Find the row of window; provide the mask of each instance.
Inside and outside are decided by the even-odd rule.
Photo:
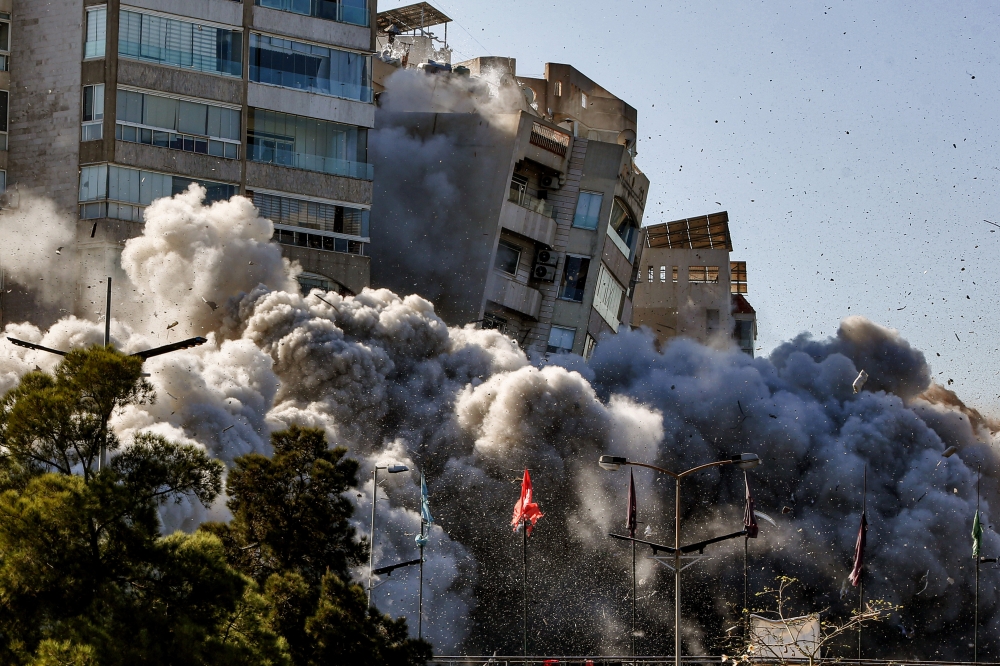
[[[275,227],[273,240],[283,244],[335,252],[363,255],[365,254],[365,242],[318,234]]]
[[[688,266],[688,282],[699,284],[718,284],[720,276],[720,266],[702,266]],[[731,293],[747,293],[746,262],[730,262]],[[656,282],[656,267],[649,264],[647,274],[647,282],[652,283]],[[659,282],[663,283],[667,281],[667,272],[668,266],[661,265],[658,270]],[[679,266],[670,266],[671,280],[674,284],[679,281]],[[638,278],[641,282],[641,272]]]
[[[371,55],[255,33],[250,34],[249,80],[261,83],[371,103],[373,97],[371,82]],[[241,30],[224,28],[129,10],[121,10],[120,17],[118,56],[226,76],[242,77],[243,34]],[[88,9],[84,58],[100,58],[105,57],[107,8]],[[295,4],[297,0],[281,0],[281,4]]]

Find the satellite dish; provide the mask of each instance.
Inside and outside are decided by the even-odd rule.
[[[531,87],[525,86],[522,90],[528,104],[528,106],[535,102],[536,96],[534,91]]]

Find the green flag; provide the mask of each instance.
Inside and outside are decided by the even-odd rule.
[[[974,519],[972,532],[973,544],[973,558],[978,559],[980,555],[982,540],[983,529],[981,524],[979,511],[977,510]]]

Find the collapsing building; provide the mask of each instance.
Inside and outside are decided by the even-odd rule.
[[[661,345],[673,337],[684,336],[706,343],[719,343],[730,338],[746,353],[753,356],[756,333],[756,312],[747,300],[747,271],[745,262],[729,261],[732,249],[728,213],[724,211],[715,214],[654,225],[646,227],[645,246],[641,261],[644,268],[637,276],[634,300],[633,325],[650,327]]]
[[[120,254],[124,241],[141,233],[144,210],[154,199],[183,191],[194,181],[206,187],[210,201],[246,194],[273,223],[285,254],[303,265],[302,284],[355,293],[369,285],[368,224],[374,172],[367,156],[368,133],[375,123],[370,61],[375,47],[374,2],[363,0],[246,0],[239,2],[201,0],[0,0],[0,189],[43,193],[77,223],[77,241],[62,254],[79,264],[75,287],[44,316],[29,291],[7,280],[0,305],[0,322],[53,319],[60,309],[83,315],[84,287],[120,272]]]
[[[433,21],[448,22],[446,16],[405,8],[379,14],[381,55],[376,64],[375,90],[384,90],[377,113],[378,133],[373,149],[379,174],[372,214],[372,283],[403,293],[417,292],[433,300],[439,314],[451,325],[474,324],[503,331],[527,349],[539,353],[573,352],[587,356],[598,339],[632,322],[632,284],[642,246],[641,223],[649,181],[635,164],[637,111],[568,65],[547,63],[543,78],[520,77],[513,58],[479,58],[456,64],[430,59],[417,63],[413,53],[448,55],[447,45],[434,46]],[[418,14],[423,24],[411,25]]]

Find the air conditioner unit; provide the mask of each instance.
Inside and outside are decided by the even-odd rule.
[[[553,266],[541,264],[536,264],[533,269],[532,278],[538,280],[548,282],[554,282],[556,277],[556,268]]]
[[[541,249],[536,253],[535,264],[545,265],[555,267],[558,262],[558,257],[556,253],[549,249]]]
[[[561,188],[560,179],[556,176],[546,175],[541,178],[540,182],[542,187],[546,189],[550,189],[555,190]]]

